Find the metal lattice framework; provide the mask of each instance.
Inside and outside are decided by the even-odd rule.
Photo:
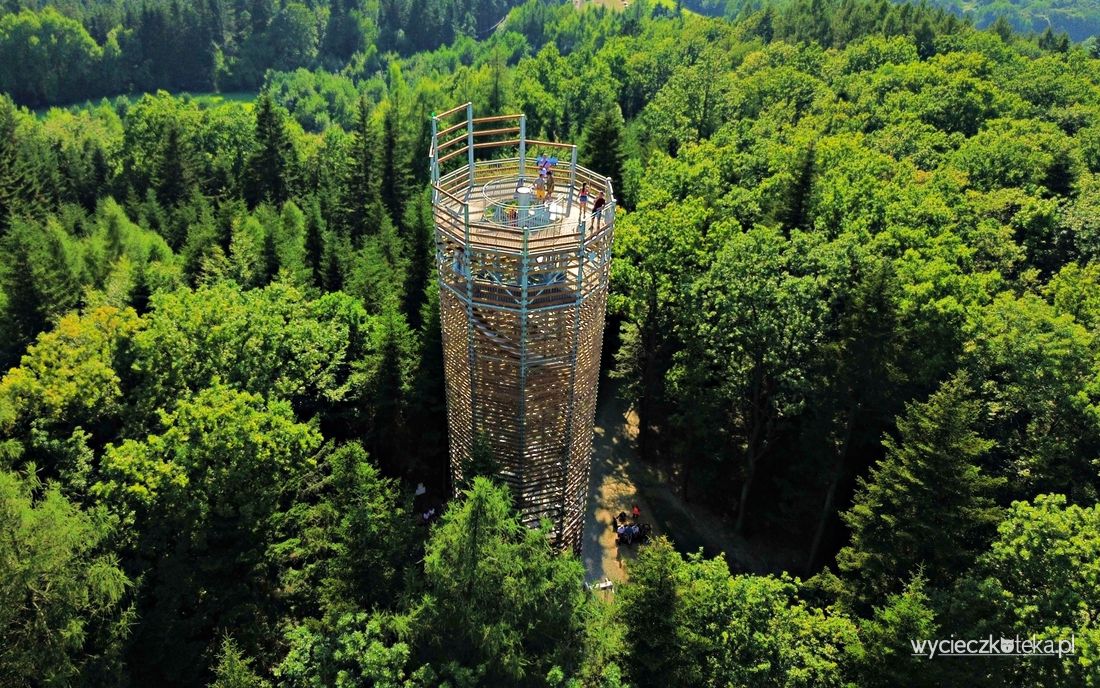
[[[511,487],[524,522],[531,526],[550,518],[556,545],[579,551],[587,496],[614,219],[614,196],[611,180],[577,165],[577,145],[527,139],[524,114],[474,118],[472,105],[468,103],[432,117],[431,167],[437,264],[441,291],[440,305],[446,380],[452,478],[459,486],[476,440],[487,442],[499,467],[499,477]],[[563,157],[551,168],[558,179],[552,194],[542,199],[534,189],[539,175],[533,154]],[[589,209],[602,191],[607,204],[595,215]],[[578,202],[582,185],[588,185],[587,209]]]

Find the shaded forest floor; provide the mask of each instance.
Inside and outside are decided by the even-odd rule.
[[[597,412],[587,518],[582,543],[582,559],[586,568],[586,581],[593,582],[607,578],[616,583],[626,579],[625,562],[636,555],[637,546],[619,546],[610,520],[621,511],[629,513],[636,503],[642,512],[641,520],[651,524],[656,535],[667,535],[681,552],[694,552],[701,548],[706,556],[724,555],[732,571],[762,573],[797,569],[799,553],[771,541],[763,533],[750,540],[736,535],[725,519],[698,504],[684,502],[660,468],[642,463],[637,454],[638,417],[619,395],[615,383],[606,380],[602,386]]]

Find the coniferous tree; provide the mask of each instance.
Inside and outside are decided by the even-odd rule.
[[[866,609],[872,604],[900,591],[900,584],[921,570],[931,585],[943,585],[962,572],[981,548],[997,521],[999,514],[991,495],[1001,481],[984,474],[977,463],[993,444],[975,432],[982,406],[971,398],[966,377],[960,375],[944,383],[926,402],[909,405],[898,421],[899,438],[885,437],[886,457],[873,468],[868,479],[862,479],[853,506],[842,516],[852,531],[852,542],[838,554],[838,564],[847,581],[847,592],[859,609]]]
[[[320,209],[320,204],[315,195],[309,199],[305,214],[304,262],[313,286],[321,287],[323,282],[324,254],[324,240],[327,230],[325,222]]]
[[[77,305],[80,295],[77,261],[72,240],[56,220],[51,219],[44,224],[17,220],[2,243],[3,254],[8,258],[0,268],[0,285],[7,297],[5,319],[9,331],[7,341],[16,351],[47,327],[51,321]]]
[[[32,216],[37,213],[40,200],[40,194],[37,179],[24,156],[20,154],[19,145],[16,133],[17,122],[15,105],[8,96],[0,93],[0,236],[9,229],[12,219],[17,215]]]
[[[622,180],[622,171],[624,158],[623,147],[623,117],[617,105],[612,105],[599,110],[587,127],[584,134],[582,164],[600,174],[611,178],[613,183],[620,184]]]
[[[632,673],[640,679],[639,686],[662,686],[677,685],[676,678],[683,662],[678,652],[682,647],[681,632],[677,622],[681,619],[679,589],[682,584],[683,559],[667,539],[662,538],[644,549],[630,567],[631,584],[621,592],[621,601],[631,652]]]
[[[516,686],[540,685],[554,665],[568,670],[576,664],[581,646],[583,603],[583,568],[578,559],[554,554],[545,532],[524,528],[517,520],[507,488],[477,477],[462,501],[452,504],[433,533],[424,558],[425,585],[430,601],[423,611],[426,632],[417,639],[419,655],[442,669],[452,685]]]
[[[383,201],[392,218],[400,218],[411,186],[411,165],[412,153],[409,139],[405,131],[405,104],[407,88],[395,62],[391,67],[389,76],[390,90],[388,102],[384,110],[382,127],[383,131],[382,146],[382,175],[381,192]]]
[[[285,110],[276,105],[270,93],[265,91],[257,99],[255,107],[255,125],[256,147],[247,161],[244,185],[248,202],[253,206],[265,201],[280,205],[289,198],[295,170],[294,149],[287,126]]]
[[[66,498],[58,484],[42,485],[31,469],[27,477],[0,470],[0,646],[0,675],[5,685],[98,685],[114,684],[111,665],[118,662],[126,626],[131,619],[125,612],[124,598],[131,583],[118,565],[117,557],[103,550],[113,527],[102,506],[86,512]]]
[[[421,325],[421,308],[426,290],[434,273],[435,252],[433,235],[434,231],[430,196],[426,193],[412,197],[406,204],[402,225],[405,231],[404,242],[408,263],[405,293],[404,309],[411,326],[418,329]]]
[[[166,208],[172,208],[184,201],[189,199],[196,185],[193,165],[188,145],[184,139],[179,122],[172,118],[167,124],[156,168],[154,184],[159,202]]]
[[[342,224],[346,234],[354,239],[376,233],[382,219],[376,214],[381,205],[382,169],[380,134],[373,118],[371,109],[366,99],[362,98],[359,103],[341,205]]]
[[[271,684],[256,674],[251,667],[253,660],[243,655],[230,636],[226,635],[221,645],[218,655],[218,662],[215,668],[215,679],[209,688],[269,688]]]
[[[416,351],[414,335],[394,302],[387,303],[378,319],[374,335],[373,380],[371,395],[373,442],[373,454],[390,474],[402,474],[409,470],[409,466],[401,460],[400,453],[407,444],[406,439],[399,429],[407,427],[406,423],[409,387],[411,382]]]

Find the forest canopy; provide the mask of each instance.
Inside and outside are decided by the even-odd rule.
[[[984,31],[940,8],[875,0],[762,7],[731,20],[638,0],[622,11],[531,1],[513,8],[503,3],[8,3],[0,20],[0,512],[0,686],[556,687],[739,686],[1100,686],[1100,59],[1086,46],[998,26]],[[443,371],[426,155],[430,114],[470,100],[485,114],[525,111],[530,137],[579,142],[585,164],[615,179],[617,211],[604,388],[637,413],[639,455],[684,501],[708,509],[748,542],[779,543],[797,554],[792,564],[751,571],[737,557],[682,550],[673,535],[641,548],[611,599],[586,592],[582,560],[550,549],[545,532],[521,527],[507,489],[480,475],[449,500]],[[1059,657],[913,657],[910,640],[994,635],[1076,641],[1076,652]],[[430,528],[417,524],[417,483],[440,500],[441,516]],[[172,92],[259,88],[237,99]],[[27,108],[133,93],[68,108]]]

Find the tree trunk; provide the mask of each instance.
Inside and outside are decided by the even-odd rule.
[[[653,438],[651,428],[656,404],[654,402],[657,372],[658,328],[655,321],[657,310],[656,285],[651,281],[647,297],[648,305],[643,334],[644,347],[638,407],[639,422],[638,453],[643,460],[650,462],[653,458]]]
[[[756,461],[750,461],[748,471],[740,491],[740,501],[738,507],[738,512],[734,530],[738,534],[743,534],[744,524],[747,511],[747,504],[756,472],[754,463]]]
[[[855,408],[850,409],[845,426],[845,433],[822,508],[808,557],[805,566],[805,574],[809,576],[820,553],[820,549],[833,507],[837,490],[845,469],[847,456],[849,450],[852,427],[859,405],[855,404]]]

